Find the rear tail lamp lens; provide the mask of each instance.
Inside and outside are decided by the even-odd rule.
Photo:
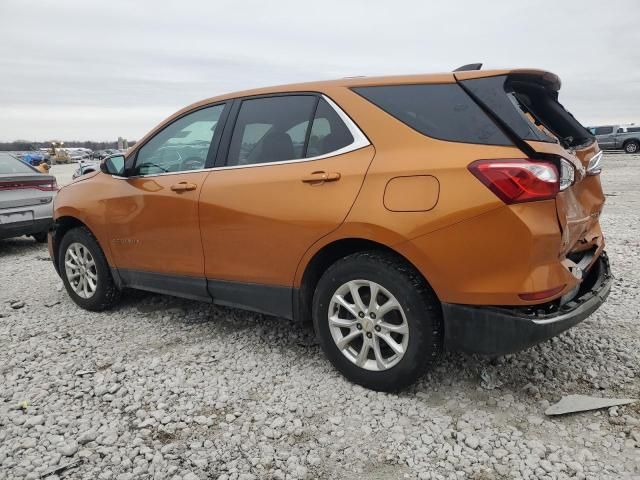
[[[31,189],[35,189],[43,191],[58,191],[58,186],[55,179],[52,180],[48,179],[46,180],[32,180],[16,181],[0,182],[0,190],[10,190]]]
[[[554,164],[546,162],[536,162],[526,159],[500,159],[496,160],[478,160],[469,165],[470,172],[475,176],[497,196],[507,204],[535,201],[555,198],[560,189],[560,180],[557,168]]]

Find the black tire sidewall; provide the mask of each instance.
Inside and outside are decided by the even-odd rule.
[[[112,302],[112,290],[115,288],[109,267],[105,257],[99,245],[93,236],[88,231],[83,228],[74,228],[65,234],[61,241],[58,259],[60,276],[69,295],[76,304],[85,309],[93,311],[99,311],[109,307]],[[98,284],[94,295],[87,299],[80,297],[72,288],[66,274],[65,263],[65,255],[68,248],[72,243],[79,243],[89,250],[95,262],[98,279]]]
[[[423,373],[431,358],[434,345],[438,345],[439,340],[434,333],[433,322],[439,320],[432,317],[428,303],[411,279],[396,269],[387,267],[384,263],[356,255],[351,261],[344,259],[328,269],[319,282],[314,296],[313,309],[313,320],[316,334],[325,353],[334,366],[347,378],[361,385],[375,390],[392,391],[402,388],[413,382]],[[357,366],[344,356],[333,340],[328,322],[328,309],[332,296],[340,286],[351,280],[368,280],[380,284],[395,297],[403,308],[409,327],[409,339],[406,352],[400,362],[390,369],[382,371],[368,371]]]
[[[32,236],[36,242],[41,243],[46,243],[47,241],[47,232],[37,232],[39,233],[32,234]]]

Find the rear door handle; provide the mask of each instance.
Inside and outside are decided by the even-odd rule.
[[[317,171],[305,176],[300,180],[304,183],[315,184],[321,184],[327,182],[337,181],[341,178],[341,174],[337,172]]]
[[[180,182],[177,184],[175,184],[170,187],[172,191],[179,193],[187,191],[191,191],[196,189],[197,185],[193,183],[187,182]]]

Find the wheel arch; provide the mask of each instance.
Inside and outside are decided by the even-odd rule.
[[[82,227],[86,229],[97,239],[95,234],[88,225],[76,217],[69,215],[65,215],[57,218],[54,222],[54,226],[52,238],[52,252],[54,265],[58,274],[60,274],[59,267],[59,249],[60,243],[67,232],[74,228]],[[104,248],[101,247],[106,256],[107,254]]]
[[[640,147],[640,139],[636,138],[631,138],[625,140],[622,145],[622,148],[625,149],[628,144],[633,143],[638,144]]]
[[[392,254],[413,267],[429,287],[429,282],[411,260],[396,250],[389,246],[370,239],[355,237],[349,237],[334,240],[321,247],[310,259],[307,263],[302,274],[299,287],[294,296],[294,318],[303,323],[311,323],[311,308],[314,294],[318,281],[327,268],[338,260],[352,254],[365,251],[380,251]]]

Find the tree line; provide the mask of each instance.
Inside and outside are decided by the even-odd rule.
[[[39,142],[23,140],[17,140],[10,142],[0,142],[0,151],[29,151],[38,150],[42,148],[50,148],[53,142]],[[64,141],[62,147],[77,148],[87,148],[93,150],[113,149],[117,148],[117,141],[109,142],[83,141]],[[135,141],[129,141],[129,146],[135,145]],[[56,142],[56,146],[60,146],[60,142]]]

